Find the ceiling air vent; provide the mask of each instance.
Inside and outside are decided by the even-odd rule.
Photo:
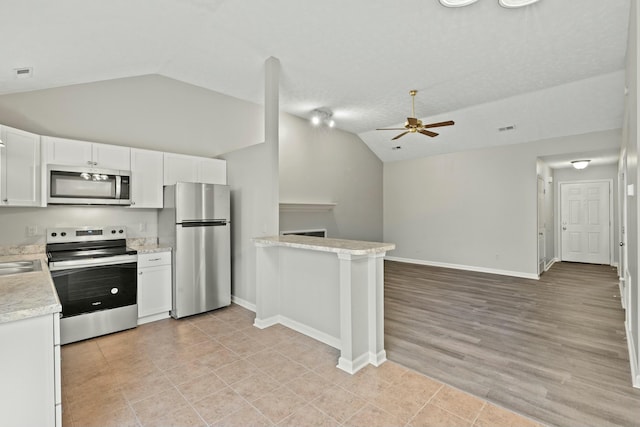
[[[15,77],[18,79],[31,78],[33,74],[33,68],[29,67],[22,67],[24,68],[20,68],[14,69],[15,73]]]
[[[501,132],[510,131],[515,130],[515,125],[508,125],[510,126],[500,127],[498,130]]]

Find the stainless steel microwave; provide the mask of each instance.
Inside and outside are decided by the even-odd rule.
[[[97,205],[131,205],[130,195],[131,175],[130,171],[55,165],[47,165],[47,171],[48,185],[47,204]]]

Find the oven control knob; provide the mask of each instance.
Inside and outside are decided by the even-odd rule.
[[[53,237],[56,237],[58,235],[56,234],[58,233],[55,232],[51,233],[52,238]]]
[[[115,295],[116,294],[119,292],[118,288],[115,288],[115,287],[111,289],[111,294]]]
[[[66,232],[61,232],[61,236],[63,237],[66,236]]]
[[[115,228],[114,230],[111,230],[112,235],[113,234],[117,233],[116,232]]]
[[[124,230],[120,229],[118,232],[121,234],[125,233],[124,232]]]

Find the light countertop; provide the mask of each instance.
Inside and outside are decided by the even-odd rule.
[[[61,312],[62,308],[47,266],[45,254],[29,254],[27,255],[9,255],[0,257],[0,261],[4,262],[9,261],[30,260],[39,259],[43,270],[4,276],[0,276],[0,324],[48,314]]]
[[[349,240],[306,236],[292,235],[284,236],[257,237],[252,239],[254,243],[266,246],[274,246],[289,247],[341,254],[362,255],[366,255],[380,253],[395,249],[395,244],[389,243]]]
[[[138,245],[133,244],[128,246],[136,251],[140,254],[144,254],[164,252],[172,252],[172,247],[168,246],[156,244]]]

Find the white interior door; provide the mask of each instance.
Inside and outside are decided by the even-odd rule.
[[[561,183],[561,222],[562,244],[562,260],[566,261],[601,264],[610,264],[610,183],[606,181],[596,181],[592,182]]]
[[[546,262],[545,226],[544,209],[545,190],[544,185],[544,181],[542,177],[538,177],[537,182],[537,208],[538,228],[537,226],[538,234],[538,274],[541,274],[544,270]]]

